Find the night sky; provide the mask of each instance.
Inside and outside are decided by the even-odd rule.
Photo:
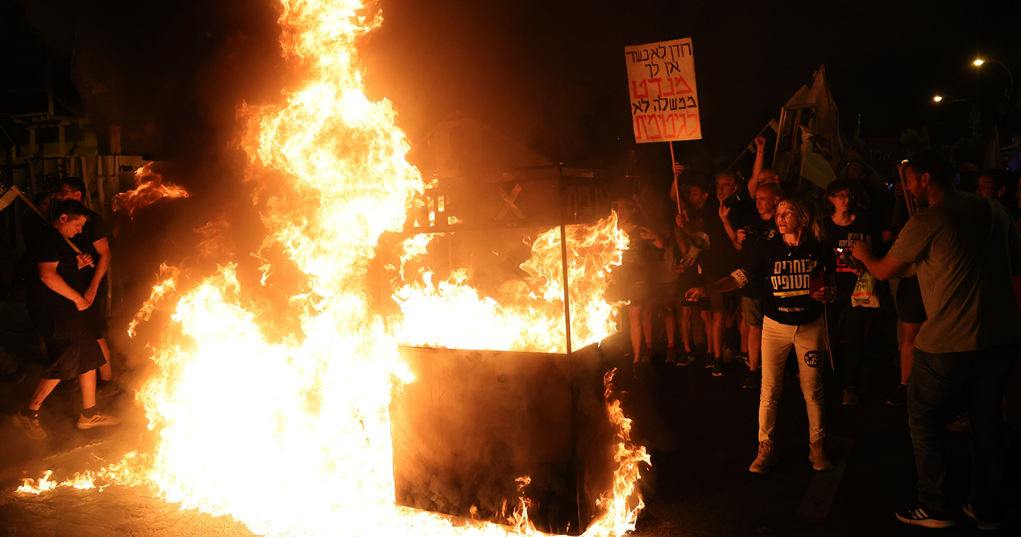
[[[554,159],[568,163],[615,168],[633,146],[623,46],[692,37],[704,140],[677,144],[682,158],[724,168],[821,64],[825,64],[846,137],[852,136],[860,114],[862,136],[896,136],[907,127],[927,128],[935,143],[948,143],[968,133],[968,105],[931,103],[933,93],[977,100],[988,118],[996,118],[998,97],[1009,84],[1003,68],[989,64],[980,71],[969,64],[976,55],[999,60],[1011,69],[1021,63],[1019,2],[766,2],[696,1],[382,0],[384,26],[368,38],[363,49],[370,98],[390,98],[413,142],[454,109],[473,116]],[[290,76],[279,55],[276,5],[264,0],[84,3],[68,0],[0,1],[4,55],[9,74],[27,73],[23,58],[51,54],[61,100],[76,107],[75,86],[102,140],[108,123],[122,124],[125,151],[156,159],[211,158],[231,141],[238,102],[263,103],[278,99]],[[643,148],[643,155],[666,155],[665,143]],[[1011,127],[1000,114],[1001,138]],[[17,76],[5,76],[4,88],[16,84]]]

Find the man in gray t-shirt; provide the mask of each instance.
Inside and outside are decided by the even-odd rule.
[[[923,323],[915,340],[916,348],[931,353],[950,353],[982,350],[987,348],[1021,341],[1021,318],[1012,291],[1010,246],[1019,244],[1018,232],[1002,205],[976,194],[958,192],[954,190],[936,204],[916,214],[904,227],[888,255],[907,264],[916,263],[923,302],[928,320]]]
[[[886,280],[913,263],[916,267],[927,319],[915,340],[915,355],[908,387],[908,414],[918,476],[918,504],[896,511],[897,518],[906,523],[930,527],[945,527],[955,524],[942,489],[945,473],[943,436],[948,402],[959,397],[967,401],[975,450],[975,489],[963,511],[985,529],[997,528],[1004,518],[1004,482],[1003,424],[1000,407],[1006,383],[1021,341],[1021,317],[1012,290],[1011,276],[1021,274],[1021,247],[1017,231],[1002,206],[978,195],[956,191],[954,170],[948,161],[934,152],[924,152],[910,160],[905,169],[905,185],[921,209],[905,226],[887,256],[879,260],[871,255],[868,244],[859,241],[852,252],[877,279]]]

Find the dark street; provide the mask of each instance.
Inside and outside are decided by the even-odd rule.
[[[887,358],[876,358],[859,407],[843,407],[832,371],[827,380],[827,446],[836,468],[829,472],[814,472],[807,458],[807,420],[799,387],[792,372],[786,377],[776,432],[779,463],[765,476],[746,471],[755,454],[757,390],[741,389],[746,367],[732,362],[725,377],[715,379],[700,359],[683,368],[658,361],[645,379],[636,381],[612,349],[623,338],[613,337],[603,345],[605,366],[620,367],[615,386],[626,391],[624,411],[635,419],[633,438],[652,450],[653,469],[643,473],[646,507],[640,516],[635,534],[651,536],[707,536],[922,535],[936,530],[906,527],[894,518],[893,509],[913,495],[914,469],[904,407],[890,407],[884,402],[897,374]],[[1,386],[3,419],[0,429],[4,441],[0,457],[0,534],[15,536],[74,535],[251,535],[247,528],[227,517],[212,517],[165,503],[152,491],[115,486],[102,490],[80,491],[64,487],[38,496],[14,493],[21,477],[35,477],[50,468],[60,480],[116,460],[135,445],[145,429],[145,418],[126,393],[100,403],[118,408],[126,419],[123,427],[94,431],[79,431],[71,424],[77,392],[57,392],[45,416],[52,438],[36,443],[24,438],[8,419],[19,399],[27,396],[34,381],[31,375],[19,384],[6,378]],[[955,501],[961,502],[970,475],[968,434],[955,434],[951,440],[953,466],[948,487]],[[968,535],[978,533],[970,519],[960,515],[957,527],[940,532],[945,535]],[[1011,534],[1016,516],[1000,534]],[[1017,487],[1013,488],[1012,505],[1018,506]],[[12,333],[5,333],[4,346],[11,344]]]
[[[488,0],[112,0],[0,0],[0,284],[0,537],[329,535],[435,537],[581,535],[585,537],[1021,535],[1021,176],[1021,1],[992,0],[951,6],[867,0],[853,3]]]

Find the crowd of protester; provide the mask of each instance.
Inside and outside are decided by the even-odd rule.
[[[971,188],[962,188],[954,165],[938,152],[922,151],[903,163],[898,177],[887,182],[853,153],[847,155],[839,177],[823,188],[803,179],[783,180],[777,170],[764,166],[765,139],[759,137],[754,170],[746,182],[729,170],[716,173],[711,183],[675,164],[673,187],[662,192],[650,183],[613,203],[620,227],[629,234],[630,244],[615,275],[628,306],[627,322],[635,377],[645,376],[654,359],[681,367],[705,367],[716,378],[741,372],[745,389],[759,390],[757,454],[748,470],[765,475],[778,462],[773,448],[778,405],[789,363],[804,395],[809,427],[808,457],[817,472],[834,468],[826,449],[825,374],[830,369],[839,376],[842,406],[855,406],[870,397],[894,406],[906,406],[918,477],[918,502],[897,511],[900,521],[930,527],[945,527],[955,523],[945,492],[944,434],[948,425],[968,428],[973,438],[975,486],[963,511],[983,529],[998,529],[1005,515],[1004,411],[1008,384],[1021,344],[1021,244],[1018,231],[1021,200],[1018,175],[1002,170],[987,170]],[[20,289],[48,360],[36,389],[12,420],[30,439],[47,437],[38,412],[60,382],[75,383],[83,401],[76,426],[84,429],[118,424],[120,420],[99,409],[97,391],[116,392],[105,335],[107,272],[112,258],[110,225],[83,204],[85,184],[68,177],[55,192],[38,195],[22,226],[27,249],[18,264],[14,287]],[[891,361],[899,367],[897,388],[884,394],[863,390],[871,365]]]
[[[778,403],[788,362],[794,363],[806,404],[809,426],[809,459],[816,471],[833,469],[825,448],[826,425],[823,375],[832,369],[842,384],[841,405],[856,406],[867,396],[895,406],[906,405],[918,474],[918,502],[895,513],[904,523],[941,528],[955,523],[944,489],[944,434],[948,426],[970,428],[974,449],[974,489],[963,511],[983,529],[998,529],[1005,515],[1004,448],[1006,389],[1021,343],[1021,249],[1018,232],[1021,197],[1018,175],[1002,170],[987,170],[971,189],[961,185],[957,169],[938,151],[921,151],[900,165],[899,175],[888,182],[849,151],[838,178],[822,188],[806,180],[782,181],[778,171],[764,166],[765,139],[759,137],[753,173],[745,183],[729,171],[716,172],[713,184],[675,164],[674,181],[669,193],[647,186],[614,202],[620,225],[629,234],[630,246],[619,273],[626,301],[635,377],[644,377],[654,359],[678,366],[705,366],[715,378],[742,371],[744,388],[760,390],[758,453],[748,470],[764,475],[777,462],[773,447]],[[899,384],[887,394],[861,390],[869,371],[894,371],[870,366],[881,361],[899,366]],[[665,323],[666,353],[659,358],[653,353],[660,322]]]
[[[22,218],[22,230],[27,249],[18,261],[13,282],[14,294],[23,297],[32,323],[40,337],[40,343],[47,360],[41,373],[41,378],[30,399],[11,419],[30,439],[39,440],[48,437],[39,417],[41,406],[61,381],[81,392],[82,406],[75,426],[82,429],[119,424],[119,419],[101,411],[97,403],[97,393],[112,395],[117,392],[110,361],[110,351],[105,339],[106,321],[107,274],[111,260],[112,229],[101,216],[85,206],[86,188],[81,179],[70,177],[61,180],[55,192],[45,192],[34,197],[33,206]]]

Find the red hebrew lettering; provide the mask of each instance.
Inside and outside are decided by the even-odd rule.
[[[657,116],[653,115],[644,116],[646,124],[645,129],[648,139],[653,140],[657,140],[662,138],[662,133],[657,123]],[[655,129],[655,135],[649,130],[650,125]]]
[[[647,86],[647,82],[643,80],[640,83],[636,81],[632,81],[633,91],[633,98],[645,98],[649,95]],[[639,85],[644,93],[639,95]]]
[[[657,88],[656,95],[658,96],[662,93],[661,82],[662,78],[657,78],[653,79],[650,79],[647,81],[651,90],[651,85],[654,84],[658,87]]]
[[[685,112],[686,118],[693,118],[694,127],[686,132],[690,135],[694,134],[700,130],[698,115],[697,111],[692,112],[691,110]]]
[[[694,93],[691,87],[687,83],[681,75],[676,77],[671,77],[672,83],[672,90],[678,94],[687,93]],[[669,94],[672,95],[673,93]]]
[[[669,138],[674,138],[678,137],[675,119],[676,114],[667,114],[664,119],[664,135]]]

